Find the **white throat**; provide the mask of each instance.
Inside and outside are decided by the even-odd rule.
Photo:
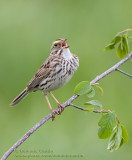
[[[69,49],[70,48],[66,48],[65,50],[64,48],[62,54],[64,58],[69,59],[71,59],[73,57]]]

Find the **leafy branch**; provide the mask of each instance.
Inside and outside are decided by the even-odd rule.
[[[128,32],[131,31],[132,31],[132,29],[127,29],[121,32],[117,33],[113,40],[109,43],[111,44],[108,44],[105,48],[106,51],[110,50],[115,49],[116,45],[117,46],[117,50],[116,52],[118,57],[120,58],[124,58],[129,52],[128,38],[129,39],[131,39],[132,37],[128,37]]]
[[[105,139],[109,138],[108,148],[111,152],[112,151],[119,149],[122,145],[122,144],[127,142],[128,140],[128,134],[124,126],[121,124],[119,119],[115,113],[111,111],[106,111],[102,110],[103,106],[99,101],[95,100],[90,100],[92,101],[85,102],[84,105],[88,105],[88,107],[82,110],[85,110],[83,111],[88,111],[96,113],[103,113],[103,114],[98,124],[100,127],[98,131],[98,135],[100,139]],[[129,53],[129,49],[128,40],[132,37],[128,37],[128,32],[131,31],[132,31],[132,29],[128,29],[124,31],[118,33],[110,43],[105,48],[105,50],[111,50],[115,48],[116,45],[117,47],[117,55],[119,58],[123,58]],[[102,94],[103,94],[103,90],[99,85],[96,80],[100,80],[100,76],[97,76],[95,80],[91,83],[87,81],[83,81],[81,82],[75,87],[74,94],[81,95],[82,95],[86,94],[89,98],[93,98],[95,95],[95,91],[94,87],[98,88],[101,93]],[[128,76],[132,78],[132,75],[129,74],[121,70],[117,67],[115,70]],[[95,106],[98,107],[100,107],[100,110],[95,110]],[[83,109],[81,108],[76,106],[73,106],[81,110]],[[106,74],[105,72],[102,74]]]
[[[107,149],[109,149],[112,153],[112,151],[117,150],[125,143],[128,141],[128,134],[125,128],[120,122],[120,121],[115,113],[109,110],[94,110],[94,107],[86,108],[79,107],[75,105],[71,104],[71,106],[76,107],[74,108],[80,109],[84,111],[88,111],[96,113],[102,113],[102,115],[98,123],[99,128],[98,131],[98,137],[101,139],[105,139],[109,138],[108,146]],[[97,103],[87,103],[87,104],[91,105],[89,104],[100,106],[100,102],[99,104]]]
[[[75,105],[71,104],[71,106],[75,107],[75,108],[83,110],[83,111],[87,111],[97,113],[102,113],[102,117],[100,119],[98,123],[99,128],[98,131],[98,137],[101,139],[105,139],[109,138],[108,148],[111,152],[112,151],[119,149],[122,145],[122,144],[127,142],[128,140],[128,134],[124,126],[121,124],[119,119],[115,113],[109,110],[103,110],[103,105],[97,100],[91,100],[83,104],[89,106],[85,108],[79,107]],[[93,89],[95,89],[92,87],[98,86],[98,88],[102,95],[103,91],[103,90],[100,86],[99,88],[99,84],[95,83],[96,84],[90,84],[90,83],[86,81],[81,81],[75,88],[74,93],[79,95],[83,95],[85,94],[89,96],[90,93],[90,99],[92,94],[92,98],[94,97],[95,93]],[[101,109],[100,110],[96,110],[95,108],[97,107]]]
[[[127,31],[132,31],[132,29],[128,29],[128,30],[123,31],[118,34],[105,49],[108,50],[115,48],[115,44],[119,44],[120,48],[120,54],[118,50],[118,57],[123,58],[123,59],[113,66],[94,79],[90,82],[87,81],[81,82],[76,86],[74,91],[74,95],[63,104],[64,107],[72,106],[76,108],[81,110],[86,111],[97,113],[101,113],[102,115],[98,123],[99,127],[98,134],[99,138],[104,139],[109,138],[108,149],[111,151],[119,149],[122,144],[127,142],[128,138],[128,136],[127,132],[125,128],[120,122],[116,114],[111,111],[107,111],[102,109],[103,108],[102,104],[98,101],[97,100],[93,100],[83,103],[89,107],[83,108],[75,105],[71,103],[80,96],[86,94],[89,98],[93,98],[95,95],[95,87],[99,90],[101,94],[103,94],[103,90],[99,85],[97,82],[105,77],[114,71],[117,71],[119,67],[131,58],[132,58],[132,53],[128,54],[128,39],[129,37],[125,35],[129,32]],[[26,134],[17,141],[3,156],[1,160],[3,160],[7,159],[10,154],[16,149],[31,135],[40,127],[44,124],[51,118],[52,118],[52,114],[50,113],[29,130]],[[94,109],[99,106],[99,110]],[[59,111],[58,107],[55,111]]]

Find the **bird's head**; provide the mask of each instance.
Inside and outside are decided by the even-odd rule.
[[[70,47],[68,46],[66,41],[68,40],[66,39],[58,39],[54,41],[51,48],[51,54],[59,54],[60,53],[64,50]]]

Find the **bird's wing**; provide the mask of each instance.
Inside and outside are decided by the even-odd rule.
[[[28,91],[29,90],[38,86],[42,80],[43,79],[47,77],[50,73],[52,70],[53,69],[51,64],[53,60],[53,57],[49,57],[42,65],[35,75],[34,76],[30,81],[27,86]]]

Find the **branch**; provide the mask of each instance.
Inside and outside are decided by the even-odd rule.
[[[34,126],[22,137],[16,142],[17,143],[13,145],[3,156],[1,160],[6,160],[9,155],[17,148],[32,134],[42,125],[46,123],[51,117],[52,119],[52,115],[51,113],[48,115],[40,121]],[[132,53],[130,53],[130,54],[116,64],[112,67],[100,75],[98,76],[90,82],[90,84],[94,84],[109,74],[118,69],[118,67],[124,63],[132,57]],[[79,97],[78,95],[73,95],[70,99],[66,101],[63,105],[65,108],[71,105],[72,106],[74,105],[72,104],[71,104],[75,99]],[[57,111],[59,111],[58,107],[56,110]]]
[[[97,82],[101,79],[103,78],[112,72],[116,70],[118,70],[116,69],[120,66],[132,57],[132,53],[130,53],[130,54],[116,64],[112,67],[100,75],[95,78],[95,79],[90,82],[91,84],[95,84]]]
[[[116,70],[132,78],[132,75],[129,74],[117,68]]]
[[[98,113],[108,113],[112,111],[108,110],[94,110],[91,112]],[[72,106],[78,109],[85,111],[87,111],[87,109],[77,106],[73,104],[69,105]]]
[[[108,110],[95,110],[92,112],[97,113],[108,113],[112,111]]]
[[[86,111],[86,109],[75,105],[74,104],[70,104],[70,106],[72,106],[76,108],[81,110]]]
[[[130,31],[132,31],[132,29],[127,29],[125,30],[119,33],[123,34],[126,33]]]

